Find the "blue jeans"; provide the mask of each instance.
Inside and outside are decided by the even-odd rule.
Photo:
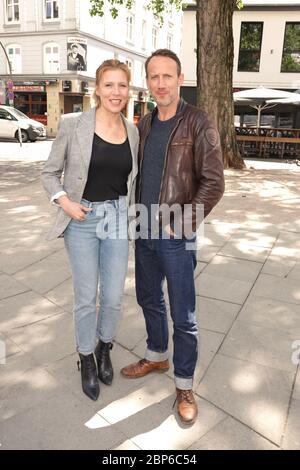
[[[93,210],[87,213],[84,221],[71,220],[64,234],[65,245],[69,258],[73,277],[75,338],[77,351],[84,355],[88,355],[94,351],[96,338],[100,339],[104,342],[110,342],[114,339],[120,314],[122,298],[128,263],[127,212],[126,203],[126,198],[122,197],[118,200],[99,202],[90,202],[82,199],[81,203]],[[97,312],[97,297],[99,285],[100,289],[99,302],[101,306]]]
[[[142,307],[146,323],[147,337],[147,348],[145,358],[151,361],[162,361],[168,359],[168,330],[167,315],[163,291],[163,283],[166,278],[170,305],[170,311],[173,322],[173,333],[174,353],[173,357],[175,380],[176,387],[180,389],[191,389],[193,384],[193,378],[198,356],[198,333],[195,310],[195,295],[194,272],[196,265],[196,249],[186,249],[186,239],[163,239],[137,239],[136,244],[136,288],[138,304]]]

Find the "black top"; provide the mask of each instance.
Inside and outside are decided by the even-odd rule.
[[[89,201],[94,202],[117,199],[121,196],[127,196],[127,184],[128,176],[132,169],[132,157],[128,137],[125,142],[121,144],[113,144],[105,141],[95,133],[94,136],[92,151],[87,181],[83,195],[83,198]]]

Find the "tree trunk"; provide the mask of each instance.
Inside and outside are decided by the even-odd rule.
[[[232,23],[234,9],[236,4],[236,0],[197,0],[197,103],[212,119],[216,124],[219,130],[223,155],[223,159],[225,168],[231,167],[236,168],[242,168],[245,166],[239,152],[234,129],[234,109],[232,93],[232,82],[233,60],[234,53]]]

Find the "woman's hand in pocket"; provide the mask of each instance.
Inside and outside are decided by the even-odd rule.
[[[86,213],[87,213],[93,210],[90,208],[88,208],[81,204],[76,202],[71,201],[66,195],[59,197],[57,201],[60,206],[68,216],[77,221],[84,221],[86,217]]]

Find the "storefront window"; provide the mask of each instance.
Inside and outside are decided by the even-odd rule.
[[[293,117],[292,113],[281,113],[278,117],[278,127],[283,128],[293,128]]]
[[[46,119],[47,106],[47,102],[46,93],[25,93],[15,92],[14,106],[29,117],[40,121],[46,124],[47,118]]]

